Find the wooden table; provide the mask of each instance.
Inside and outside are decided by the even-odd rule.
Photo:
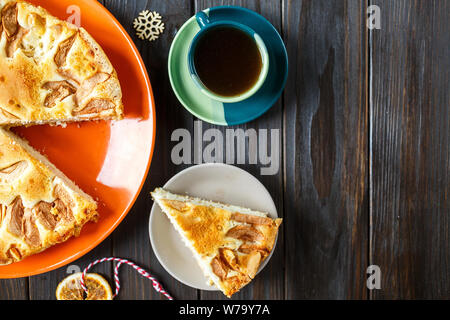
[[[376,0],[372,1],[344,0],[249,0],[243,1],[189,0],[103,0],[103,4],[112,12],[132,36],[146,64],[155,94],[157,115],[157,141],[149,176],[138,200],[121,225],[98,248],[70,265],[83,268],[94,259],[110,255],[128,258],[150,269],[174,297],[180,299],[225,299],[221,293],[194,290],[176,281],[161,267],[150,246],[147,223],[152,202],[147,194],[155,187],[163,185],[170,177],[189,165],[172,165],[170,154],[175,142],[171,142],[171,133],[177,128],[186,128],[192,132],[195,118],[180,105],[171,89],[167,72],[167,58],[171,42],[182,24],[198,10],[222,4],[244,6],[261,13],[278,29],[284,40],[289,54],[289,77],[283,96],[270,111],[258,119],[238,128],[279,129],[280,169],[275,175],[260,175],[260,165],[246,164],[238,165],[254,175],[268,188],[284,221],[279,236],[276,250],[269,264],[248,287],[235,295],[233,299],[369,299],[450,298],[450,204],[449,193],[450,151],[449,42],[450,1]],[[0,280],[0,299],[53,299],[57,283],[67,275],[67,266],[42,275],[12,280]],[[140,40],[133,34],[132,21],[144,9],[156,10],[163,16],[166,28],[161,38],[151,43]],[[119,299],[165,299],[152,289],[151,284],[130,268],[122,267],[121,273],[122,286]],[[366,285],[368,265],[378,265],[381,272],[381,289],[369,290]],[[366,27],[367,8],[376,4],[380,9],[380,30]],[[111,278],[112,264],[103,264],[94,269]],[[216,128],[224,132],[226,128],[203,123],[203,129]]]

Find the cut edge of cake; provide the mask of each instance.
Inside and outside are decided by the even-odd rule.
[[[229,298],[250,282],[259,270],[261,264],[270,254],[274,250],[276,242],[278,228],[282,221],[282,218],[272,218],[266,213],[235,205],[225,204],[218,202],[185,195],[175,194],[161,188],[156,188],[151,194],[152,198],[156,201],[162,210],[169,219],[171,223],[179,234],[183,242],[190,250],[207,279],[210,285],[214,285],[224,293]],[[216,255],[208,257],[202,257],[193,246],[186,233],[178,224],[175,219],[167,210],[162,200],[169,200],[187,202],[197,206],[213,207],[231,212],[236,212],[248,215],[264,218],[270,218],[275,223],[276,227],[275,233],[271,235],[271,239],[268,240],[270,252],[259,261],[257,267],[251,273],[247,279],[239,278],[239,284],[230,286],[217,276],[213,271],[211,264]]]

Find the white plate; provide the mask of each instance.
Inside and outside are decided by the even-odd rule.
[[[244,207],[268,213],[271,218],[278,218],[275,205],[267,189],[253,176],[240,168],[224,164],[203,164],[190,167],[175,175],[164,185],[164,189],[174,193],[185,194],[196,197]],[[169,220],[156,203],[154,203],[150,215],[149,229],[151,245],[159,261],[169,274],[181,282],[191,287],[203,290],[219,290],[215,287],[208,285],[205,276],[196,262],[189,248],[185,246],[180,236],[171,224]],[[273,251],[261,265],[258,272],[262,270],[269,260]]]

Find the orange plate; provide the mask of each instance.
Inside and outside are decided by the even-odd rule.
[[[110,13],[95,0],[29,0],[34,4],[40,5],[61,19],[67,19],[71,14],[70,6],[75,4],[79,7],[81,15],[81,24],[100,44],[110,59],[118,74],[122,87],[125,110],[125,119],[117,122],[103,122],[99,121],[70,124],[65,128],[60,127],[40,126],[13,129],[20,135],[26,138],[32,146],[44,154],[71,179],[98,201],[100,217],[99,222],[86,224],[79,237],[71,239],[64,243],[57,245],[17,263],[0,267],[0,278],[14,278],[40,274],[60,267],[82,256],[92,249],[108,236],[118,225],[129,211],[138,196],[147,175],[153,151],[156,130],[154,102],[151,86],[144,64],[134,44],[124,29]]]

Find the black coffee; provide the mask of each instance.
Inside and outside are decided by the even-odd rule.
[[[244,93],[254,86],[257,81],[261,71],[262,65],[262,59],[258,47],[255,42],[255,40],[246,33],[236,28],[230,27],[218,27],[212,29],[202,36],[197,45],[194,54],[194,63],[196,71],[203,84],[210,90],[216,94],[223,96],[230,97]]]

